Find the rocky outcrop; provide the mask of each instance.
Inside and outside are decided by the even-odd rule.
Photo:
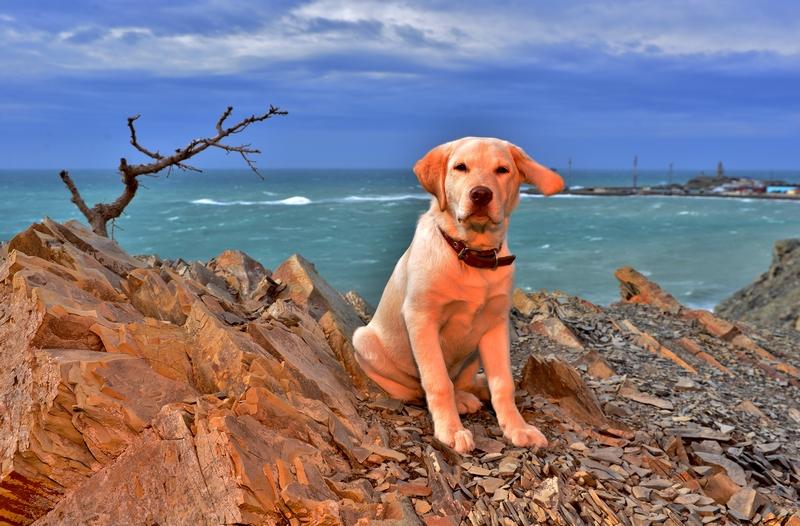
[[[124,253],[117,245],[74,222],[63,225],[45,219],[11,240],[0,273],[2,348],[0,355],[0,414],[2,473],[0,480],[0,524],[73,524],[93,515],[95,523],[227,524],[238,523],[279,524],[291,517],[340,517],[339,497],[328,488],[325,477],[352,471],[348,458],[329,436],[334,427],[346,449],[360,444],[369,427],[358,412],[358,393],[316,318],[333,317],[336,346],[348,341],[360,319],[318,275],[310,264],[298,257],[291,259],[292,281],[282,288],[267,270],[240,252],[226,252],[206,266],[197,263],[165,265],[153,257],[154,267]],[[333,303],[338,310],[334,316],[327,311]]]
[[[800,329],[800,239],[784,239],[776,242],[770,268],[752,283],[721,302],[714,309],[715,314],[727,319],[753,322],[796,329]]]
[[[19,234],[4,248],[0,280],[0,524],[290,524],[366,526],[524,524],[695,524],[752,521],[772,525],[800,524],[796,503],[800,482],[798,444],[797,347],[749,325],[728,323],[704,311],[689,311],[632,268],[619,273],[626,302],[605,309],[566,295],[515,291],[511,325],[517,403],[525,419],[541,428],[551,442],[547,450],[516,448],[503,437],[495,417],[487,409],[463,419],[476,441],[474,454],[462,456],[433,438],[432,422],[426,409],[386,398],[353,361],[352,333],[372,311],[356,294],[341,295],[319,276],[312,264],[296,254],[272,272],[240,252],[226,252],[207,263],[160,260],[157,256],[133,257],[76,222],[61,224],[46,220]]]

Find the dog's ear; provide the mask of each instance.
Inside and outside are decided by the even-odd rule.
[[[432,149],[420,160],[415,165],[413,169],[418,178],[423,189],[437,198],[441,212],[445,210],[446,206],[445,178],[447,169],[447,165],[452,147],[452,143],[446,143]]]
[[[514,160],[516,166],[526,183],[536,186],[543,194],[547,196],[555,194],[561,191],[564,186],[564,181],[559,175],[532,160],[522,149],[509,143],[509,149]]]

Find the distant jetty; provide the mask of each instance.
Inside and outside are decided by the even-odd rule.
[[[790,200],[800,200],[800,184],[787,182],[780,180],[759,180],[747,178],[736,178],[718,174],[714,176],[700,175],[683,184],[675,183],[669,185],[647,186],[580,186],[566,187],[560,194],[583,196],[633,196],[637,195],[650,196],[710,197],[723,198],[748,198]],[[541,194],[537,189],[531,187],[521,191],[528,194]]]

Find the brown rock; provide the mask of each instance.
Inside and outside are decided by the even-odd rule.
[[[616,375],[616,371],[594,350],[590,350],[575,362],[575,366],[585,365],[587,368],[586,372],[587,374],[596,378],[608,379]]]
[[[620,396],[641,403],[651,405],[667,410],[672,410],[674,407],[671,401],[656,397],[644,394],[640,392],[632,385],[624,385],[619,391]]]
[[[170,380],[157,374],[148,367],[145,361],[128,355],[65,349],[34,351],[35,362],[28,362],[24,377],[34,379],[37,391],[30,404],[21,404],[14,409],[24,409],[26,414],[11,414],[2,419],[3,436],[14,441],[4,441],[3,460],[4,472],[0,486],[0,504],[9,509],[27,510],[24,517],[38,516],[50,509],[61,497],[65,490],[80,485],[103,465],[111,463],[127,449],[149,425],[163,404],[178,401],[197,394],[190,386]],[[18,381],[10,393],[6,392],[4,398],[9,401],[24,393],[28,386]],[[20,430],[8,416],[19,418],[15,424],[26,426]]]
[[[37,526],[85,523],[87,517],[96,517],[106,524],[194,524],[205,525],[244,522],[244,518],[238,507],[236,486],[230,465],[230,486],[221,486],[212,480],[224,474],[219,472],[205,472],[194,448],[194,440],[180,417],[175,418],[165,413],[164,420],[170,421],[157,424],[156,428],[147,430],[135,444],[66,498],[60,501],[47,515],[36,522]],[[97,498],[106,494],[111,487],[114,498]],[[167,431],[166,436],[159,436],[162,431]]]
[[[522,289],[518,287],[514,289],[512,297],[512,306],[518,310],[523,316],[528,317],[532,316],[539,308],[539,304],[532,299]]]
[[[752,401],[748,400],[744,400],[734,408],[736,411],[740,411],[749,413],[757,416],[761,419],[765,421],[769,421],[769,419]]]
[[[240,300],[249,297],[257,288],[260,282],[266,278],[271,277],[271,273],[260,263],[238,250],[233,251],[227,250],[211,261],[208,266],[224,279],[229,288],[238,291]]]
[[[355,291],[349,291],[343,296],[345,300],[357,313],[364,323],[369,323],[374,315],[375,311],[375,307],[370,304]]]
[[[140,312],[147,317],[162,321],[166,321],[182,327],[188,316],[184,312],[180,301],[176,284],[172,282],[168,285],[164,280],[159,271],[152,269],[137,269],[130,273],[128,279],[129,289],[131,296],[131,304]]]
[[[526,328],[526,332],[544,335],[553,341],[569,348],[583,350],[584,348],[578,339],[567,326],[557,318],[553,317],[542,320],[533,322]]]
[[[664,291],[656,284],[629,266],[624,266],[613,273],[620,283],[620,292],[623,302],[646,304],[650,304],[659,308],[666,312],[677,314],[683,309],[682,305],[672,296]]]
[[[725,505],[733,494],[739,491],[742,488],[734,482],[729,476],[724,473],[720,472],[709,477],[707,482],[703,489],[708,497],[712,498],[718,504]]]
[[[327,312],[331,312],[345,334],[348,338],[352,338],[352,334],[356,328],[365,325],[354,309],[318,274],[314,265],[303,258],[299,255],[295,254],[277,268],[272,277],[280,280],[288,286],[280,295],[281,298],[289,298],[296,304],[306,309],[313,318],[319,321]]]
[[[192,363],[195,386],[201,393],[212,394],[220,392],[232,393],[237,397],[245,391],[246,385],[242,364],[246,353],[263,356],[272,360],[266,351],[249,337],[241,333],[227,330],[226,325],[213,315],[202,302],[196,301],[186,323],[186,327],[189,337],[189,356]]]
[[[687,319],[697,320],[709,333],[719,338],[729,342],[732,340],[742,332],[731,323],[716,317],[711,312],[704,310],[689,310],[682,315]]]
[[[249,323],[248,332],[256,342],[269,352],[278,362],[285,362],[292,370],[302,387],[304,395],[308,398],[320,400],[343,416],[346,423],[361,434],[366,433],[366,426],[354,406],[356,401],[353,395],[353,383],[340,363],[331,355],[330,351],[317,353],[301,337],[277,324],[271,328],[263,324]]]
[[[609,423],[592,393],[588,390],[580,376],[572,367],[556,359],[546,359],[530,356],[523,369],[521,386],[531,394],[541,393],[547,397],[557,399],[561,410],[571,418],[579,422],[600,428],[609,427]]]
[[[743,468],[734,462],[721,455],[703,452],[695,452],[695,454],[704,464],[713,466],[725,471],[728,477],[736,484],[741,487],[746,485],[747,481]]]
[[[192,368],[188,353],[189,338],[187,332],[183,328],[167,323],[149,319],[145,324],[134,324],[120,325],[114,328],[99,324],[92,325],[90,329],[100,337],[106,352],[128,354],[145,359],[150,367],[160,374],[168,378],[189,384],[193,383]]]
[[[737,511],[749,519],[752,519],[759,507],[765,502],[764,497],[759,494],[756,490],[751,487],[743,487],[729,498],[727,505],[728,509]]]
[[[296,253],[274,271],[273,278],[281,280],[287,287],[278,296],[283,299],[290,299],[297,305],[307,310],[310,315],[321,324],[330,347],[334,350],[338,360],[343,364],[347,372],[351,375],[358,390],[379,393],[381,389],[362,371],[355,358],[355,351],[352,344],[354,330],[364,324],[358,314],[317,272],[313,265]]]

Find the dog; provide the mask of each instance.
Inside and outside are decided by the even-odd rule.
[[[463,427],[459,414],[476,412],[489,397],[504,435],[517,447],[547,447],[546,437],[535,427],[525,423],[514,402],[515,388],[510,366],[509,318],[514,268],[506,237],[510,215],[518,203],[521,183],[534,184],[546,196],[562,190],[563,178],[532,160],[522,149],[500,139],[467,137],[435,147],[415,165],[414,170],[424,190],[433,195],[430,209],[420,217],[411,245],[397,263],[370,324],[355,331],[353,342],[358,362],[368,376],[393,398],[408,401],[425,399],[433,421],[435,438],[463,454],[474,450],[473,434]],[[476,375],[482,365],[485,375]]]

